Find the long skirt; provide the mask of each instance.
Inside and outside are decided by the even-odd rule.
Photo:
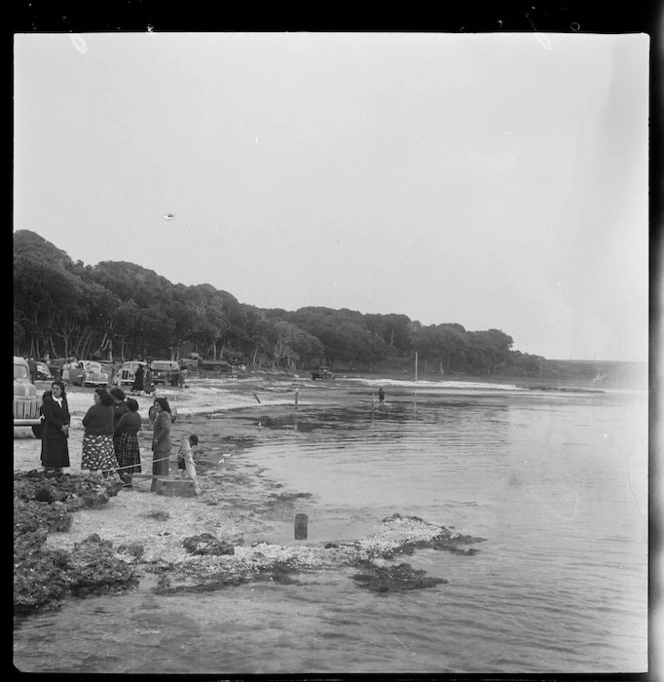
[[[67,439],[64,438],[60,439],[42,439],[41,458],[42,466],[46,468],[61,468],[70,466],[68,443]]]
[[[166,449],[155,449],[153,452],[153,475],[165,476],[169,476],[170,467],[169,466],[170,448]]]
[[[108,471],[117,469],[118,464],[113,445],[113,439],[111,435],[85,435],[83,441],[83,447],[81,469],[86,469],[94,472],[98,470]]]
[[[116,457],[121,474],[128,474],[141,473],[141,467],[139,446],[137,434],[124,432],[114,437],[114,444]]]

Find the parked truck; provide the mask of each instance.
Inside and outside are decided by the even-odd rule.
[[[187,357],[180,359],[180,366],[189,370],[196,369],[212,370],[222,372],[228,372],[230,367],[228,362],[220,359],[212,360],[202,358],[198,353],[192,353]]]

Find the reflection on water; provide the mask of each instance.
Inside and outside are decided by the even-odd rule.
[[[437,394],[391,390],[384,406],[372,405],[370,396],[358,394],[355,406],[344,408],[301,407],[292,413],[266,412],[260,419],[272,436],[246,455],[289,488],[314,495],[300,500],[300,511],[309,515],[309,543],[365,536],[378,520],[397,511],[488,539],[472,557],[420,550],[406,561],[450,582],[435,589],[381,596],[358,589],[345,571],[305,575],[306,587],[260,584],[200,595],[155,596],[144,583],[136,593],[120,597],[71,600],[60,612],[28,619],[16,630],[15,661],[23,670],[138,672],[286,673],[309,672],[638,672],[646,669],[647,467],[647,407],[641,394],[547,395],[529,393]],[[274,539],[292,543],[292,521],[276,531]]]

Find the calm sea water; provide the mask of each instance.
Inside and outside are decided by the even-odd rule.
[[[375,408],[360,390],[352,408],[301,408],[296,419],[265,421],[271,437],[245,455],[291,489],[315,495],[300,508],[309,515],[309,541],[315,543],[356,538],[370,533],[379,520],[398,511],[486,539],[473,557],[424,550],[402,560],[450,582],[432,589],[383,595],[359,589],[346,572],[333,571],[301,577],[306,585],[255,584],[201,595],[161,596],[152,593],[147,580],[138,591],[121,597],[69,600],[59,612],[32,617],[16,625],[14,638],[15,664],[23,671],[207,673],[390,672],[546,673],[639,672],[647,670],[647,398],[645,392],[547,393],[479,389],[417,390],[390,388],[385,406]],[[292,544],[292,519],[276,525],[269,540]]]

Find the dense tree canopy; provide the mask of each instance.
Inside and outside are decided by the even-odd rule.
[[[207,284],[188,286],[173,283],[153,271],[129,262],[104,261],[94,266],[72,261],[67,254],[31,231],[21,230],[14,234],[14,352],[35,356],[117,359],[146,358],[177,358],[194,351],[213,359],[238,358],[250,364],[294,369],[321,365],[371,371],[381,363],[406,367],[417,356],[424,371],[483,373],[536,373],[543,358],[511,350],[514,340],[501,330],[469,331],[456,322],[425,326],[403,314],[364,314],[346,309],[336,310],[323,307],[305,307],[298,310],[264,309],[240,303],[233,295]]]

